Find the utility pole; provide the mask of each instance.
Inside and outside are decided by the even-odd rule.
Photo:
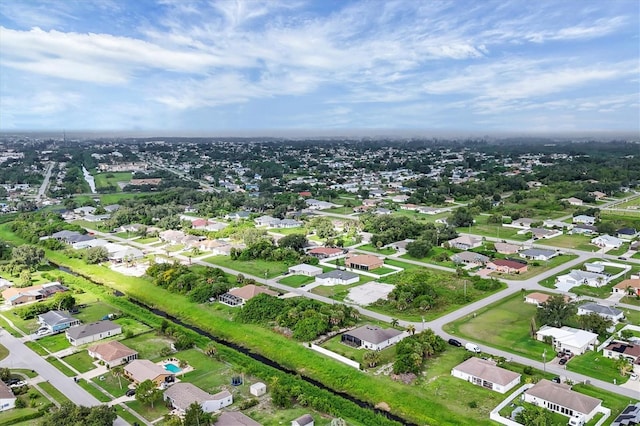
[[[546,373],[546,350],[545,348],[542,355],[543,357],[543,372]]]

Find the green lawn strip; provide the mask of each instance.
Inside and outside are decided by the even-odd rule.
[[[388,247],[390,248],[381,248],[379,249],[371,244],[366,244],[361,246],[357,247],[357,250],[360,250],[369,252],[381,255],[391,255],[396,253],[397,251],[395,249]]]
[[[140,424],[140,419],[138,419],[135,415],[131,414],[128,410],[123,407],[123,404],[119,404],[115,405],[117,415],[119,416],[126,421],[130,425],[132,425],[136,423]]]
[[[9,324],[1,315],[0,318],[0,327],[1,327],[14,337],[18,337],[19,338],[23,337],[23,336],[20,332],[16,330],[11,326]]]
[[[41,356],[46,356],[50,354],[47,350],[42,347],[37,341],[29,341],[25,342],[25,346],[26,346],[32,350],[37,354]]]
[[[611,409],[611,416],[609,417],[609,421],[613,421],[629,403],[635,403],[640,399],[632,400],[625,396],[619,395],[603,390],[592,385],[583,384],[579,383],[574,385],[571,389],[577,392],[603,400],[602,401],[602,405],[607,408]]]
[[[37,384],[38,386],[60,404],[67,402],[71,401],[61,392],[50,383],[48,382],[42,382]]]
[[[155,402],[154,406],[146,405],[134,400],[134,401],[124,403],[131,408],[147,420],[152,421],[162,417],[168,413],[169,411],[165,404],[161,401]]]
[[[82,379],[77,383],[89,393],[101,402],[110,402],[112,399],[94,386],[92,383],[84,379]]]
[[[624,296],[620,301],[620,303],[625,304],[633,305],[636,306],[640,306],[640,297],[634,296]]]
[[[1,360],[5,358],[9,355],[9,351],[7,348],[0,344],[0,360]]]
[[[93,364],[93,360],[86,351],[81,351],[71,355],[62,358],[66,363],[70,365],[74,368],[81,373],[84,373],[92,370],[97,367]]]
[[[388,274],[398,272],[397,270],[385,267],[380,267],[370,271],[370,272],[379,276]]]
[[[247,261],[233,260],[228,256],[213,256],[204,259],[204,261],[220,266],[229,268],[239,272],[253,275],[261,278],[265,277],[265,271],[267,278],[273,278],[287,272],[289,267],[298,263],[292,262],[290,263],[282,261],[281,262],[260,260],[253,260]]]
[[[33,370],[29,369],[11,369],[12,373],[17,373],[23,375],[24,375],[29,378],[33,378],[38,376],[38,373]]]
[[[531,319],[535,314],[537,307],[532,304],[524,303],[522,294],[518,293],[498,301],[479,310],[474,313],[447,324],[444,328],[448,333],[463,337],[477,343],[484,344],[539,361],[544,350],[553,352],[551,346],[536,340],[530,336]]]
[[[389,258],[388,258],[386,259],[385,260],[385,264],[397,267],[403,268],[404,270],[408,270],[426,268],[426,267],[405,262]]]
[[[268,231],[271,232],[283,235],[300,234],[306,235],[307,234],[307,230],[303,227],[297,227],[293,228],[284,228],[272,229]]]
[[[45,358],[46,360],[60,371],[67,376],[72,377],[77,375],[77,374],[64,364],[57,358],[53,356],[50,356]]]
[[[128,388],[130,381],[123,376],[118,377],[113,375],[114,374],[110,371],[101,376],[94,377],[92,380],[93,383],[103,389],[115,398],[119,397],[124,396]]]
[[[63,253],[47,251],[47,256],[53,261],[90,276],[94,279],[144,301],[151,306],[161,306],[172,314],[187,322],[211,331],[220,337],[249,347],[269,358],[278,360],[283,366],[300,371],[334,389],[346,392],[373,403],[383,401],[390,405],[392,411],[418,423],[440,424],[448,422],[452,424],[468,423],[469,417],[445,409],[432,392],[421,392],[381,377],[369,377],[351,368],[327,359],[310,351],[300,351],[300,345],[289,340],[262,327],[247,325],[241,327],[223,318],[217,318],[211,309],[190,303],[185,297],[167,292],[154,286],[146,278],[125,277],[104,267],[84,264],[81,260],[67,258]],[[233,351],[225,351],[225,358],[267,372],[264,367]],[[110,302],[123,307],[129,303],[121,298],[113,298]],[[474,424],[490,424],[487,418],[473,418]],[[152,316],[145,311],[137,310],[143,317],[151,320]],[[342,407],[352,406],[342,400],[339,400]],[[95,292],[109,294],[104,290],[96,287]],[[166,299],[172,299],[171,305],[166,303]],[[4,230],[0,225],[0,233]],[[301,382],[304,387],[309,386]]]
[[[151,244],[156,243],[160,241],[160,239],[156,237],[151,237],[147,238],[141,238],[134,240],[136,243],[141,244]]]
[[[587,351],[585,354],[573,357],[566,365],[566,368],[571,371],[601,380],[612,384],[616,380],[617,384],[622,384],[628,380],[628,376],[622,376],[615,364],[616,360],[602,356],[602,353],[591,351]]]
[[[316,278],[303,275],[293,275],[284,278],[279,281],[279,283],[284,284],[291,287],[297,288],[315,281]]]
[[[13,408],[13,409],[0,412],[0,425],[36,425],[40,422],[31,419],[37,419],[45,414],[42,410],[43,406],[32,408],[28,406],[29,400],[21,397],[27,403],[27,407],[23,408]]]

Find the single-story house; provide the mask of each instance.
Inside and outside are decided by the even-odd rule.
[[[253,384],[252,384],[249,389],[250,390],[250,394],[256,396],[260,396],[266,394],[267,389],[266,384],[265,384],[261,382],[257,382]]]
[[[323,259],[341,255],[346,252],[342,249],[329,247],[317,247],[307,251],[308,255],[315,257],[319,259]]]
[[[588,350],[592,350],[596,347],[598,340],[598,335],[594,333],[579,329],[564,326],[560,328],[552,327],[545,325],[537,331],[536,336],[537,340],[544,341],[546,336],[552,337],[552,345],[556,351],[568,351],[576,355],[580,355],[584,353]]]
[[[532,228],[527,231],[531,233],[533,239],[547,239],[562,235],[562,231],[561,230],[541,228]]]
[[[512,220],[512,222],[508,224],[504,224],[501,226],[523,229],[529,229],[533,223],[539,222],[540,221],[534,219],[528,218],[520,218],[518,219]]]
[[[610,248],[618,248],[625,242],[619,238],[608,235],[604,234],[606,235],[601,235],[592,239],[591,243],[599,247]]]
[[[571,230],[571,234],[590,235],[597,234],[598,230],[596,226],[592,225],[582,224],[578,224]]]
[[[619,293],[628,294],[631,292],[637,295],[640,295],[640,279],[626,279],[617,284],[613,286],[613,293]]]
[[[132,247],[127,247],[126,249],[112,253],[108,255],[109,260],[116,262],[126,262],[140,259],[144,257],[144,253],[139,249]]]
[[[479,247],[482,245],[482,239],[471,236],[463,235],[448,241],[449,247],[463,250],[467,250]]]
[[[391,243],[384,247],[389,247],[395,249],[393,250],[402,251],[406,250],[407,245],[412,242],[416,240],[412,239],[405,239],[403,240]]]
[[[547,301],[551,296],[547,294],[537,292],[533,292],[525,296],[524,302],[527,303],[534,304],[537,306],[539,306]]]
[[[73,209],[74,213],[82,215],[93,214],[97,209],[96,207],[90,206],[82,206],[84,207],[80,207]]]
[[[489,269],[509,274],[518,274],[526,272],[528,268],[527,264],[512,260],[502,259],[495,259],[492,261],[487,263],[486,266]]]
[[[1,292],[6,304],[14,306],[16,305],[43,300],[57,293],[69,290],[58,282],[53,282],[45,284],[19,288],[20,287],[10,287]]]
[[[346,267],[359,270],[370,271],[383,266],[384,260],[376,256],[367,254],[365,255],[358,255],[347,257],[345,261],[345,265]]]
[[[585,263],[584,266],[585,270],[589,272],[592,272],[601,274],[605,272],[605,265],[604,265],[600,263]]]
[[[314,421],[313,417],[309,414],[305,414],[291,421],[291,426],[314,426]]]
[[[238,220],[249,219],[251,212],[247,211],[239,211],[237,212],[228,214],[224,216],[225,219],[230,220]]]
[[[589,194],[598,200],[607,196],[607,194],[600,191],[593,191],[589,193]]]
[[[313,199],[307,199],[306,198],[305,203],[306,204],[308,209],[317,210],[323,210],[337,207],[341,207],[339,205],[332,203],[324,201]]]
[[[507,243],[497,242],[494,244],[495,250],[496,252],[502,254],[508,254],[506,255],[518,253],[519,249],[520,251],[520,246],[513,244]]]
[[[289,267],[288,272],[291,274],[310,276],[316,276],[322,273],[323,269],[319,267],[311,265],[305,264],[300,264],[295,266]]]
[[[231,289],[230,291],[219,296],[219,301],[222,303],[232,307],[244,305],[249,300],[258,295],[263,293],[272,296],[277,296],[277,293],[265,287],[261,287],[251,284],[238,288]]]
[[[571,197],[565,200],[571,205],[578,206],[582,206],[584,202],[584,201],[578,198],[574,197]]]
[[[459,378],[472,383],[500,393],[504,393],[510,390],[520,382],[521,375],[497,366],[494,362],[475,357],[472,357],[453,368],[451,372],[452,376]]]
[[[611,426],[633,426],[640,425],[640,402],[636,402],[635,404],[629,404],[614,420]]]
[[[43,327],[47,327],[50,331],[54,333],[62,331],[70,327],[81,324],[80,320],[73,317],[69,314],[65,312],[57,310],[52,310],[42,314],[38,315],[38,323]]]
[[[341,342],[357,348],[363,348],[373,350],[381,350],[398,342],[403,338],[404,332],[391,328],[383,329],[374,325],[365,325],[342,334],[341,338]]]
[[[565,229],[569,230],[573,229],[574,225],[572,223],[568,223],[561,221],[552,219],[548,219],[543,222],[543,226],[548,228]]]
[[[176,409],[184,413],[193,402],[199,404],[204,412],[209,413],[217,411],[232,404],[233,402],[233,396],[229,391],[225,390],[215,394],[210,394],[190,383],[184,382],[179,382],[166,389],[163,394],[163,399],[172,405]]]
[[[166,370],[161,366],[145,359],[135,359],[124,367],[124,375],[131,380],[137,385],[143,381],[150,380],[158,386],[162,383],[169,381],[174,378],[174,374]]]
[[[534,260],[543,261],[547,261],[554,257],[558,255],[558,252],[554,250],[532,248],[524,250],[519,253],[520,257],[527,259]]]
[[[584,215],[578,215],[573,217],[573,223],[576,224],[594,225],[596,221],[596,218],[592,216]]]
[[[624,358],[628,360],[633,363],[637,363],[640,362],[640,345],[626,342],[618,341],[612,341],[608,346],[603,349],[603,356],[614,359]]]
[[[261,227],[272,227],[273,224],[281,222],[279,221],[281,220],[268,215],[264,215],[254,219],[254,222],[256,226]]]
[[[331,270],[331,271],[317,275],[315,281],[321,285],[327,286],[338,285],[347,285],[357,283],[361,277],[357,274],[349,271],[335,270]]]
[[[122,329],[120,325],[108,320],[103,320],[84,325],[80,325],[69,328],[66,332],[66,336],[71,345],[77,346],[103,339],[109,337],[117,335],[122,333]]]
[[[477,253],[469,251],[465,251],[453,254],[450,259],[455,263],[460,263],[474,265],[483,265],[490,261],[490,258],[484,255]]]
[[[634,228],[627,227],[619,229],[616,232],[616,236],[621,239],[627,240],[631,240],[638,236],[638,231]]]
[[[578,307],[577,315],[587,315],[593,313],[595,313],[606,319],[609,319],[615,324],[624,319],[624,314],[621,310],[611,307],[591,302],[585,304]]]
[[[261,426],[261,424],[255,421],[241,412],[237,411],[223,411],[218,417],[215,426]]]
[[[606,284],[609,280],[609,276],[602,274],[578,270],[571,270],[569,274],[562,275],[557,277],[557,282],[556,286],[561,285],[570,285],[575,286],[586,285],[594,287],[600,287]]]
[[[524,392],[523,397],[524,401],[564,415],[570,418],[571,424],[584,424],[591,420],[600,409],[602,400],[573,391],[570,386],[562,383],[557,383],[543,379],[532,387]]]
[[[111,341],[109,342],[102,343],[88,347],[88,355],[93,358],[103,362],[110,368],[132,361],[138,358],[138,352],[117,341]]]
[[[164,241],[169,243],[174,244],[182,243],[186,236],[184,232],[177,230],[165,230],[158,234],[159,238]]]
[[[15,407],[16,397],[10,387],[4,383],[5,382],[0,381],[0,412],[5,411],[11,409]]]

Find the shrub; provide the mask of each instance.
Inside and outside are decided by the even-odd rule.
[[[470,401],[468,404],[469,408],[470,408],[474,409],[478,407],[478,403],[474,400],[475,401]]]

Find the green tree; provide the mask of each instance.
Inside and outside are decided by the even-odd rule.
[[[607,329],[613,326],[612,320],[608,318],[604,318],[595,312],[592,312],[586,315],[582,315],[578,316],[578,320],[582,328],[584,329],[600,335],[601,336],[605,336],[607,333]]]
[[[526,426],[552,426],[553,422],[551,412],[546,409],[542,407],[534,406],[527,406],[524,410],[517,414],[516,421]]]
[[[195,402],[190,404],[185,413],[183,424],[185,426],[208,426],[213,424],[213,418],[211,414],[203,411],[202,407],[199,403]]]
[[[138,384],[136,389],[135,396],[136,400],[145,405],[149,405],[153,408],[155,403],[160,399],[162,395],[162,391],[158,389],[155,383],[148,379]]]
[[[413,257],[418,258],[422,258],[426,257],[432,248],[432,244],[428,241],[423,239],[418,239],[418,240],[408,243],[406,247],[408,254]]]
[[[205,349],[205,354],[210,357],[214,357],[218,354],[218,350],[216,345],[212,343],[209,343]]]
[[[536,313],[536,316],[539,324],[543,324],[558,327],[563,325],[575,314],[577,310],[574,304],[566,301],[564,295],[557,294],[550,297],[546,302],[542,303]]]
[[[108,260],[108,250],[104,247],[91,247],[85,250],[84,256],[86,263],[91,264],[97,264]]]
[[[298,234],[294,233],[286,236],[282,238],[277,242],[279,247],[295,249],[296,251],[300,251],[307,245],[308,241],[304,234]]]
[[[372,368],[376,366],[380,359],[380,355],[378,351],[369,350],[369,351],[364,352],[363,357],[363,363],[369,367],[370,368]]]
[[[75,297],[68,292],[60,292],[56,293],[52,299],[51,305],[54,309],[59,310],[72,310],[76,303]]]
[[[25,245],[27,244],[16,247],[12,251],[12,262],[18,265],[23,265],[31,270],[31,271],[35,271],[44,258],[44,249],[31,245]]]
[[[31,271],[28,269],[24,269],[20,274],[20,284],[25,287],[31,285],[32,275],[31,276]]]

